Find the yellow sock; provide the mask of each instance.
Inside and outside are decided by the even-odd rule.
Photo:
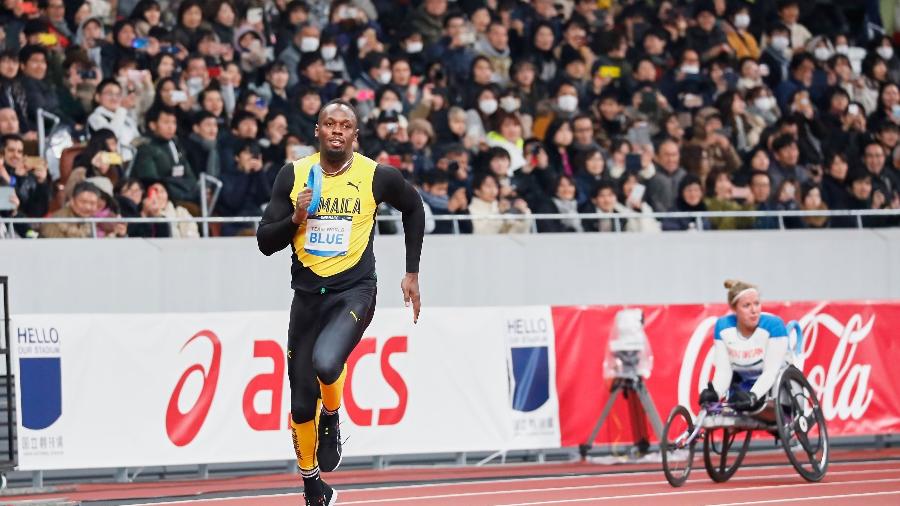
[[[347,369],[346,363],[344,364],[343,369],[338,379],[333,383],[329,385],[324,384],[321,380],[319,380],[323,406],[327,411],[334,412],[338,410],[341,404],[343,390]]]
[[[316,413],[314,419],[309,421],[298,424],[291,418],[290,426],[292,435],[293,444],[297,458],[298,466],[302,472],[309,472],[315,470],[318,465],[316,456],[318,441],[318,422],[320,410],[321,400],[317,400]]]

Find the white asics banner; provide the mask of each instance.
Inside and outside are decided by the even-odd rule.
[[[13,319],[12,334],[17,391],[19,470],[165,465],[293,459],[288,423],[290,398],[285,364],[287,313],[248,312],[238,313],[97,315],[24,315]],[[560,443],[553,326],[549,307],[427,309],[418,325],[411,324],[411,310],[381,309],[349,360],[342,417],[345,455],[353,456],[559,447]]]

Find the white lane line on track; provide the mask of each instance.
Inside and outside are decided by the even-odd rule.
[[[625,486],[643,486],[665,484],[663,479],[651,481],[615,483],[559,487],[550,487],[535,489],[519,489],[477,492],[445,494],[425,496],[390,498],[368,500],[342,501],[341,504],[374,504],[392,502],[426,500],[448,498],[485,496],[518,493],[551,492],[566,490],[584,490],[610,488]],[[294,496],[299,496],[299,493],[290,493],[248,496],[239,496],[222,498],[188,499],[175,501],[135,504],[131,506],[156,506],[181,503],[186,501],[199,502],[235,501],[259,498]],[[768,479],[795,479],[795,474],[771,474],[754,476],[739,476],[732,478],[730,482],[741,481],[743,482]],[[829,472],[827,476],[841,476],[871,473],[900,472],[900,467],[884,468],[883,469],[836,471]],[[354,489],[346,489],[345,493],[371,492],[413,489],[417,487],[399,487],[393,487]],[[510,481],[522,482],[527,480],[515,479],[517,480],[497,480],[487,481],[482,483],[506,483]],[[430,484],[436,486],[444,486],[453,485],[470,486],[476,482],[446,484]],[[589,475],[582,478],[598,478],[611,476],[620,477],[624,475]],[[535,478],[527,481],[535,481],[540,479]],[[659,470],[652,473],[659,474]]]
[[[781,499],[766,500],[746,502],[725,503],[709,506],[738,506],[747,505],[770,504],[805,501],[819,500],[868,497],[875,496],[896,495],[900,495],[900,490],[896,491],[890,491],[863,493],[817,496],[813,496],[801,498]]]
[[[613,488],[627,486],[637,486],[660,485],[667,482],[661,480],[656,481],[589,485],[562,487],[549,487],[537,489],[520,489],[462,493],[446,494],[427,496],[376,499],[366,500],[345,501],[340,504],[372,504],[439,499],[465,497],[472,497],[515,494],[586,490]],[[793,478],[792,476],[778,475],[766,475],[766,476],[734,478],[730,481],[749,481],[762,479],[785,478]],[[753,487],[733,488],[730,490],[754,490],[758,488],[778,487],[789,486],[785,485],[774,485],[766,487]],[[850,471],[845,474],[856,474],[873,471]],[[662,495],[679,494],[676,490],[656,495]],[[870,480],[859,480],[851,483],[865,483]],[[900,479],[888,479],[900,482]],[[540,502],[527,504],[545,504]]]
[[[731,488],[696,490],[673,492],[593,497],[589,498],[565,499],[520,503],[509,503],[497,506],[537,506],[541,505],[575,503],[616,500],[639,499],[657,497],[679,497],[691,495],[711,493],[738,493],[742,491],[753,491],[767,489],[778,489],[783,488],[787,485],[776,485],[772,486],[760,486],[737,488]],[[791,484],[792,489],[811,486],[822,487],[840,485],[855,485],[885,483],[900,483],[900,478],[889,478],[891,479],[865,480],[838,482]]]

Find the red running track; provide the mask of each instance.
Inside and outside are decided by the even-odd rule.
[[[726,484],[715,484],[708,479],[699,458],[686,485],[678,489],[669,487],[658,464],[612,466],[583,463],[564,463],[455,468],[394,469],[385,471],[341,471],[325,478],[338,489],[340,505],[497,505],[512,506],[564,504],[651,504],[655,506],[674,504],[830,504],[900,505],[900,450],[837,451],[823,483],[806,483],[787,462],[783,452],[750,453],[746,465]],[[3,497],[1,503],[23,505],[39,501],[44,505],[57,501],[98,501],[144,500],[146,505],[213,506],[274,506],[303,504],[300,493],[272,493],[277,489],[290,489],[299,486],[297,476],[273,475],[219,480],[170,481],[153,483],[111,484],[85,484],[48,494]],[[204,498],[203,494],[218,494],[226,497]],[[886,459],[848,462],[852,459]],[[432,483],[450,480],[454,483]]]
[[[639,472],[630,474],[537,478],[521,478],[505,480],[477,481],[435,485],[416,485],[348,490],[340,491],[338,505],[365,505],[404,504],[429,506],[450,505],[483,506],[519,506],[567,504],[652,504],[658,506],[674,504],[822,504],[825,499],[839,505],[865,501],[867,506],[879,504],[900,504],[900,462],[863,462],[858,463],[835,464],[823,483],[806,483],[788,466],[770,466],[742,470],[726,484],[713,484],[701,469],[685,487],[674,489],[665,482],[661,472]],[[167,503],[182,506],[277,506],[302,503],[300,493],[215,499],[191,500]]]

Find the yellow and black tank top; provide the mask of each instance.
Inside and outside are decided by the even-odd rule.
[[[332,177],[323,175],[318,208],[300,227],[292,222],[298,195],[306,186],[311,170],[319,161],[319,153],[287,164],[279,170],[274,183],[271,200],[265,209],[257,233],[258,247],[267,256],[290,246],[292,251],[291,285],[294,290],[322,293],[347,289],[359,282],[375,280],[375,262],[373,240],[378,203],[384,202],[401,212],[406,246],[406,272],[418,272],[424,229],[424,213],[422,201],[415,189],[396,168],[380,164],[356,152],[347,171]]]

